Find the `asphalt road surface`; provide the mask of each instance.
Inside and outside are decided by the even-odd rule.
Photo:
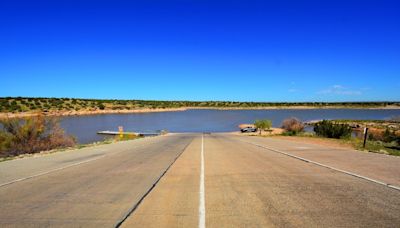
[[[396,157],[325,147],[270,138],[239,136],[224,134],[172,134],[167,136],[162,136],[93,147],[41,156],[10,161],[0,163],[0,227],[162,227],[400,227],[400,158]]]

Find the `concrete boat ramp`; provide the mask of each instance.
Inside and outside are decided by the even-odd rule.
[[[122,132],[123,135],[129,135],[142,136],[146,137],[147,136],[157,136],[161,134],[158,132]],[[119,135],[122,133],[118,131],[100,131],[96,133],[98,134],[105,135]]]

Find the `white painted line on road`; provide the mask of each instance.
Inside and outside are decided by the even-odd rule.
[[[369,181],[378,184],[400,191],[400,187],[377,180],[364,176],[354,173],[344,170],[343,170],[330,166],[317,162],[300,157],[292,154],[281,151],[262,145],[255,143],[249,142],[244,140],[240,140],[240,141],[257,146],[271,151],[285,155],[302,161],[317,165],[326,168],[339,172],[352,176]]]
[[[107,155],[102,155],[102,156],[87,160],[75,163],[69,165],[54,169],[44,172],[40,173],[30,176],[14,180],[4,183],[0,184],[0,187],[3,187],[14,183],[19,182],[37,177],[48,174],[54,172],[62,170],[68,168],[86,163],[100,159],[106,156]]]
[[[205,192],[204,173],[204,135],[202,135],[201,150],[201,162],[200,181],[199,201],[199,228],[205,228]]]

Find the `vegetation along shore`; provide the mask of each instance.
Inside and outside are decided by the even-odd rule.
[[[269,120],[258,120],[252,125],[259,130],[259,133],[252,133],[249,135],[259,135],[264,137],[277,136],[292,140],[298,141],[309,142],[320,144],[328,144],[343,147],[350,147],[358,150],[391,155],[400,156],[400,117],[393,117],[389,120],[322,120],[311,123],[313,127],[313,132],[304,132],[305,123],[296,118],[289,118],[284,120],[281,124],[282,131],[278,131],[275,129],[270,129],[271,123]],[[368,128],[368,130],[365,145],[363,140],[364,136],[363,128]],[[266,134],[261,134],[263,129]],[[310,123],[305,124],[310,125]]]
[[[47,154],[68,149],[78,149],[84,147],[95,145],[112,143],[113,142],[129,140],[141,138],[141,136],[128,134],[124,134],[113,137],[109,137],[103,141],[96,142],[91,144],[78,144],[74,136],[66,134],[63,128],[61,128],[59,119],[56,117],[46,117],[42,115],[36,115],[38,116],[27,117],[19,119],[15,118],[8,118],[0,119],[0,161],[8,160],[13,158],[29,156],[35,154]],[[165,130],[162,134],[166,134]]]
[[[19,97],[4,97],[0,99],[0,118],[9,117],[24,117],[35,116],[39,114],[50,116],[85,115],[103,114],[124,113],[158,112],[171,111],[183,111],[189,109],[283,109],[288,108],[293,109],[336,108],[352,108],[375,109],[400,109],[400,102],[247,102],[225,101],[166,101],[144,100],[123,100],[101,99],[86,99],[64,98],[41,98]]]

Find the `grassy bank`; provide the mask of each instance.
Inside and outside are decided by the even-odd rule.
[[[364,149],[363,144],[363,140],[358,138],[348,138],[338,139],[321,137],[314,134],[308,133],[301,133],[294,136],[285,135],[285,134],[270,136],[268,137],[277,137],[283,139],[298,141],[323,145],[327,146],[338,147],[348,149],[355,149],[361,151],[377,153],[391,155],[396,156],[400,156],[400,148],[397,144],[393,142],[387,143],[380,141],[376,141],[368,140]]]
[[[110,113],[142,111],[167,110],[183,110],[186,108],[208,108],[229,109],[272,108],[400,108],[400,102],[290,102],[245,102],[223,101],[165,101],[143,100],[122,100],[100,99],[86,99],[64,98],[41,98],[19,97],[4,97],[0,99],[0,113],[5,114],[17,114],[24,113],[29,114],[42,113],[52,115],[72,115]]]

